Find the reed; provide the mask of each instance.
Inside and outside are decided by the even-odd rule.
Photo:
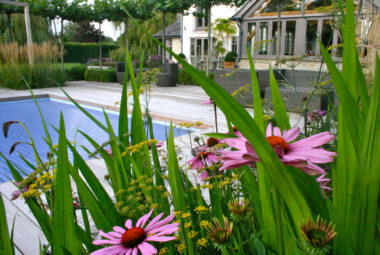
[[[56,64],[60,55],[59,47],[51,42],[44,42],[40,44],[33,44],[31,48],[33,59],[33,65],[29,66],[28,48],[27,45],[22,45],[15,43],[4,44],[0,44],[0,86],[15,89],[27,89],[23,78],[29,83],[32,88],[37,88],[50,87],[55,86],[57,82],[62,85],[66,79],[65,74],[61,72],[59,68]]]

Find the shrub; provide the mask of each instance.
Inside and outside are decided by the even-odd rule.
[[[71,81],[75,81],[84,80],[84,78],[85,72],[87,68],[86,65],[82,64],[66,65],[66,63],[64,69],[67,79]]]
[[[73,62],[86,63],[88,59],[93,58],[99,58],[99,44],[97,43],[77,43],[69,42],[71,43],[66,43],[64,44],[65,52],[64,61],[67,62]],[[109,56],[109,52],[115,49],[119,46],[111,44],[103,43],[102,46],[102,57],[105,58]]]
[[[186,59],[186,57],[184,53],[181,53],[177,55],[179,56],[179,57],[183,59]]]
[[[107,82],[116,82],[116,73],[114,68],[110,69],[87,69],[85,72],[84,77],[86,81],[90,81]]]
[[[224,60],[227,61],[235,61],[235,58],[238,57],[237,53],[232,51],[230,52],[228,52],[225,57]]]

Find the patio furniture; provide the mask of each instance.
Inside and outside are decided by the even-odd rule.
[[[125,62],[120,62],[116,63],[116,74],[117,82],[121,84],[123,84],[125,72]],[[137,77],[139,72],[139,67],[137,63],[136,62],[132,62],[134,73],[135,77]],[[149,69],[144,69],[143,67],[142,72],[148,71],[147,70]],[[129,81],[130,77],[130,75],[128,78]]]
[[[162,73],[158,74],[157,75],[157,86],[160,87],[175,87],[177,83],[178,73],[178,64],[174,63],[164,63],[162,67]]]

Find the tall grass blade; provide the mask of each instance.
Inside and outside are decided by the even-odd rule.
[[[14,254],[13,247],[9,233],[7,222],[7,220],[4,203],[2,197],[1,192],[0,195],[0,253],[4,253],[4,254],[8,255]]]
[[[70,164],[68,158],[64,121],[62,113],[61,114],[60,121],[59,138],[57,160],[57,166],[56,177],[54,181],[55,190],[54,194],[53,231],[52,253],[57,255],[64,254],[68,252],[72,254],[81,254],[79,243],[75,233],[74,210],[73,208],[72,193],[69,170]]]
[[[279,126],[281,130],[289,130],[290,126],[289,117],[287,113],[286,108],[276,81],[275,76],[271,67],[270,68],[270,84],[272,99],[272,103],[274,114],[277,120],[278,126]]]

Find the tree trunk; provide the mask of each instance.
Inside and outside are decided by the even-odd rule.
[[[165,36],[165,18],[166,14],[164,11],[162,14],[162,29],[163,27],[162,34],[162,41],[163,45],[167,46],[166,45]],[[165,58],[166,52],[164,48],[162,46],[162,64],[166,63],[165,62]]]
[[[60,47],[61,55],[61,70],[63,73],[64,69],[64,44],[63,40],[64,30],[64,21],[62,17],[61,19],[61,41],[60,39],[61,43]]]
[[[278,9],[277,26],[277,30],[276,53],[276,63],[278,63],[280,55],[280,50],[281,32],[281,6],[280,4],[281,0],[278,0]]]
[[[213,44],[211,38],[211,7],[210,5],[207,9],[207,13],[208,27],[208,55],[206,61],[206,76],[209,76],[209,69],[212,52],[212,46]]]
[[[101,26],[101,22],[99,22],[99,33],[100,31],[99,40],[99,57],[100,65],[100,69],[102,69],[102,35]]]
[[[124,23],[125,25],[125,41],[126,49],[129,49],[129,45],[128,34],[128,18],[126,18]]]
[[[13,42],[12,28],[11,19],[11,13],[7,13],[8,24],[9,36],[9,41],[12,42]]]

